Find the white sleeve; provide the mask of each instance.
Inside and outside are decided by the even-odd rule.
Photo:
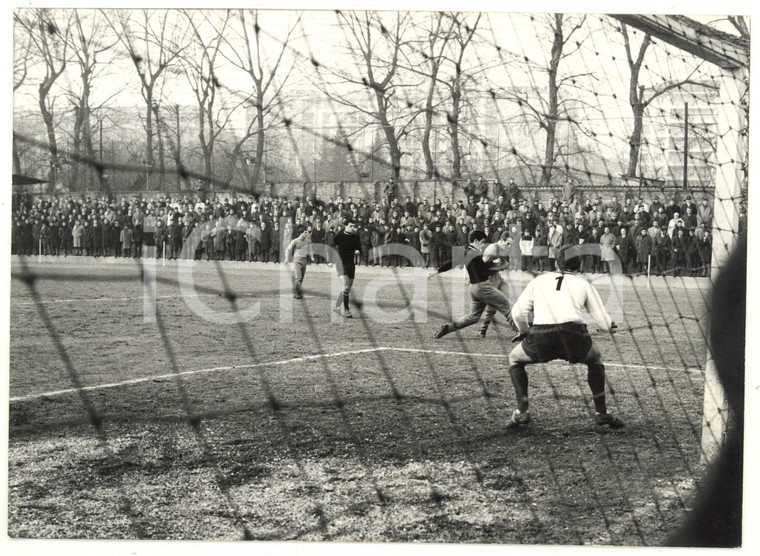
[[[531,281],[522,292],[512,308],[511,313],[514,322],[521,334],[527,333],[530,327],[529,320],[529,314],[533,311],[534,299],[533,289],[534,281]]]
[[[490,262],[498,257],[498,250],[496,244],[491,244],[486,247],[483,253],[482,257],[485,262]]]
[[[609,331],[611,328],[612,321],[610,316],[606,310],[599,294],[595,287],[589,283],[587,286],[587,297],[585,307],[589,314],[600,329],[604,331]]]

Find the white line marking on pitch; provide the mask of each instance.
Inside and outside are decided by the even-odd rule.
[[[187,376],[217,372],[272,366],[281,366],[300,362],[385,351],[389,351],[405,353],[427,353],[437,355],[495,358],[506,358],[505,354],[474,353],[450,351],[407,348],[385,347],[378,347],[364,349],[323,354],[319,354],[266,362],[192,370],[138,378],[117,382],[83,387],[79,389],[67,389],[9,398],[9,402],[18,402],[77,393],[81,391],[94,391],[104,389],[116,388],[154,381],[167,380],[182,376]],[[605,363],[605,366],[627,368],[678,371],[685,370],[680,368]]]
[[[507,354],[474,353],[449,351],[408,348],[403,348],[387,347],[382,349],[390,351],[417,353],[428,353],[438,355],[449,355],[473,357],[502,358],[506,358]],[[681,371],[686,368],[660,367],[658,366],[623,364],[603,362],[605,366],[620,367],[639,369],[668,370],[669,371]]]
[[[90,391],[113,388],[153,381],[172,379],[178,376],[187,376],[199,374],[271,366],[280,366],[295,363],[343,356],[370,353],[387,349],[379,347],[359,350],[321,354],[299,357],[289,359],[258,363],[200,369],[138,378],[117,382],[83,387],[79,389],[68,389],[23,396],[9,398],[9,402],[26,401],[46,397],[50,397],[76,393],[82,391]]]

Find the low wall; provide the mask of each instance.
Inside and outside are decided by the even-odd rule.
[[[295,182],[275,183],[259,184],[251,193],[242,190],[178,191],[134,191],[112,192],[117,202],[123,198],[130,199],[134,197],[153,198],[169,195],[173,197],[186,195],[191,199],[197,196],[209,198],[231,199],[252,194],[301,199],[315,197],[324,200],[349,197],[356,201],[362,199],[372,202],[382,199],[387,182]],[[577,185],[576,192],[581,199],[601,197],[606,200],[614,196],[620,200],[636,196],[650,202],[656,195],[664,202],[674,197],[679,203],[687,194],[698,200],[706,197],[712,201],[714,188],[705,186],[685,188],[679,186],[642,183],[641,185],[629,184],[607,185]],[[398,199],[403,200],[407,197],[418,200],[426,199],[432,203],[436,201],[461,200],[466,198],[464,191],[466,181],[457,182],[428,180],[398,182]],[[545,201],[555,197],[562,198],[562,187],[519,186],[520,196],[531,200],[535,198]],[[86,192],[59,193],[57,197],[102,197],[104,192],[92,191]],[[489,184],[489,197],[493,199],[496,192],[493,184]],[[51,194],[30,194],[34,197],[51,198]]]

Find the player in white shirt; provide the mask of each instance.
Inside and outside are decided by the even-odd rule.
[[[504,269],[512,248],[512,239],[509,231],[504,231],[500,236],[498,241],[487,246],[483,253],[483,261],[489,263],[500,264],[499,269]],[[485,309],[484,318],[481,322],[479,333],[481,338],[485,338],[489,327],[497,312],[496,308],[490,305]],[[508,284],[501,275],[500,270],[496,270],[489,276],[489,280],[495,288],[499,290],[508,297]],[[508,321],[511,327],[514,324],[510,321]]]
[[[301,234],[290,242],[285,251],[285,261],[293,263],[293,294],[295,299],[302,299],[302,283],[305,275],[306,267],[309,261],[311,250],[311,234],[310,230],[304,230]]]
[[[534,278],[526,287],[512,308],[512,317],[520,332],[521,343],[514,347],[509,356],[509,372],[515,391],[518,407],[513,412],[507,427],[513,428],[530,423],[531,415],[529,411],[528,380],[526,365],[560,359],[573,363],[582,363],[588,366],[588,382],[592,395],[596,413],[596,423],[615,429],[624,428],[624,423],[617,417],[607,412],[605,390],[605,370],[600,353],[594,345],[586,325],[589,316],[600,330],[612,333],[616,327],[609,316],[595,287],[583,278],[576,275],[581,265],[582,254],[574,252],[578,246],[566,246],[557,255],[557,261],[560,271],[547,273]]]

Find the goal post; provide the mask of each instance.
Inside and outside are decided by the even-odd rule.
[[[746,124],[744,101],[748,87],[749,43],[711,28],[684,16],[620,14],[612,16],[621,21],[721,68],[720,107],[717,122],[719,139],[716,151],[716,171],[713,210],[713,242],[711,261],[711,280],[713,284],[737,245],[739,218],[739,206],[742,193],[743,174],[747,157],[743,137]],[[712,462],[720,451],[726,432],[730,411],[708,341],[705,369],[702,434],[702,462]]]
[[[713,211],[713,242],[711,272],[711,282],[714,283],[736,247],[739,227],[739,205],[742,193],[743,171],[746,158],[742,135],[745,125],[742,101],[747,85],[747,67],[725,69],[720,91],[721,108],[718,120],[718,135],[722,140],[718,141],[716,155],[717,167]],[[705,387],[703,407],[702,444],[702,459],[706,462],[714,461],[723,443],[731,409],[728,404],[709,345],[705,367]]]

